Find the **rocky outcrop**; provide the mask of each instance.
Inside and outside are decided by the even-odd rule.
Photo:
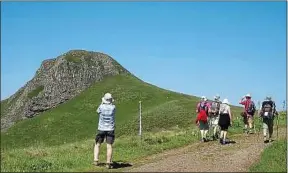
[[[44,111],[48,110],[62,103],[64,103],[74,97],[94,83],[102,80],[103,78],[124,73],[131,74],[108,55],[102,53],[83,51],[85,50],[72,50],[54,59],[44,60],[35,75],[33,79],[28,82],[25,86],[20,89],[8,99],[1,102],[1,132],[13,125],[13,123],[22,119],[33,117]]]

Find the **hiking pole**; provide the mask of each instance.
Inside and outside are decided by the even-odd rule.
[[[142,109],[141,105],[141,101],[139,101],[139,134],[141,142],[142,140],[142,110],[140,109]]]
[[[278,139],[278,131],[279,119],[279,113],[277,116],[277,122],[276,120],[277,124],[276,122],[277,134],[277,141]]]

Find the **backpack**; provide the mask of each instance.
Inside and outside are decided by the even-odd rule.
[[[247,111],[248,114],[253,115],[254,115],[255,111],[256,111],[256,107],[253,101],[250,101],[246,111]]]
[[[225,104],[221,104],[219,109],[219,113],[222,114],[223,114],[226,108],[226,105]]]
[[[262,110],[261,110],[263,118],[272,118],[273,116],[273,102],[269,101],[264,101],[262,104]]]
[[[199,109],[198,107],[198,112],[201,112],[199,111],[204,110],[206,113],[207,107],[206,102],[202,101],[204,102],[200,102]]]
[[[213,113],[216,114],[214,113],[218,114],[220,107],[220,103],[215,101],[213,101],[210,108],[211,113]]]

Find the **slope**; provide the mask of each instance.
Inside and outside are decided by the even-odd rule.
[[[109,55],[98,52],[79,50],[71,50],[53,59],[47,59],[43,61],[32,79],[28,82],[14,94],[6,100],[1,101],[1,131],[5,131],[16,122],[28,118],[32,118],[37,115],[61,104],[66,102],[88,88],[93,84],[100,81],[106,77],[125,73],[126,74],[131,74],[111,57]]]
[[[100,103],[101,98],[105,92],[111,92],[115,99],[115,103],[117,107],[116,124],[116,136],[120,143],[125,143],[126,147],[131,147],[123,139],[136,136],[138,132],[138,101],[142,100],[143,116],[143,129],[145,133],[157,133],[177,128],[185,129],[189,129],[196,116],[195,111],[195,106],[199,98],[165,90],[144,82],[128,74],[119,75],[108,77],[92,86],[77,96],[67,102],[47,111],[32,119],[28,119],[18,122],[6,132],[1,133],[1,152],[3,156],[1,159],[1,169],[8,171],[17,169],[31,171],[31,169],[24,164],[20,164],[23,160],[28,161],[35,157],[28,153],[36,148],[43,150],[55,150],[63,155],[52,156],[57,157],[57,161],[61,160],[60,157],[65,156],[67,159],[60,163],[57,163],[63,166],[47,170],[75,170],[76,168],[70,165],[70,167],[63,163],[72,155],[77,155],[77,150],[69,149],[60,151],[62,147],[70,145],[77,146],[85,145],[85,151],[91,154],[93,141],[96,130],[98,119],[96,112],[97,107]],[[184,141],[179,141],[172,147],[183,145],[191,140],[184,135],[183,137]],[[13,158],[11,153],[18,152],[17,157],[21,156],[20,160]],[[133,152],[138,153],[129,148],[128,151],[118,152],[124,154]],[[240,111],[239,107],[232,107],[235,114]],[[87,155],[82,159],[91,160],[90,156]],[[160,139],[163,143],[166,137]],[[63,154],[66,150],[70,152]],[[149,153],[153,154],[153,149]],[[169,144],[168,148],[173,146]],[[79,155],[83,156],[83,153]]]

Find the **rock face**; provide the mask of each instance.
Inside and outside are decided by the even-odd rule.
[[[42,112],[50,109],[74,97],[94,83],[102,80],[103,78],[124,73],[131,74],[114,60],[106,54],[81,50],[72,50],[54,59],[44,60],[35,75],[33,79],[28,82],[25,86],[21,88],[13,95],[9,98],[1,102],[1,131],[5,130],[13,125],[17,121],[27,118],[31,118]]]

